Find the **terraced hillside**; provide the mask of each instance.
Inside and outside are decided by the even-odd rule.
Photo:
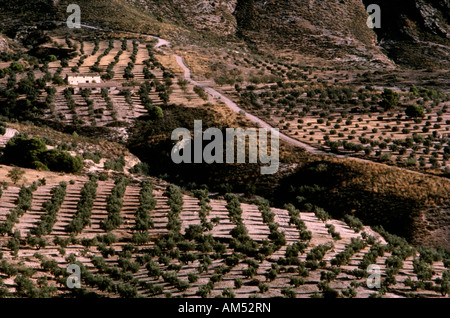
[[[159,298],[184,297],[391,298],[448,298],[450,284],[448,239],[449,227],[449,155],[450,104],[446,22],[442,14],[449,0],[440,0],[436,16],[427,1],[407,1],[417,7],[391,12],[412,28],[396,27],[402,39],[387,38],[388,52],[377,46],[376,38],[387,34],[366,28],[365,1],[216,1],[79,0],[83,28],[70,30],[66,24],[68,0],[4,1],[0,9],[0,143],[0,178],[0,297],[152,297]],[[194,120],[203,120],[204,128],[273,127],[282,130],[279,173],[262,178],[259,164],[175,164],[169,156],[175,141],[170,138],[175,128],[192,129]],[[424,49],[409,60],[389,59],[418,46]],[[403,36],[417,35],[411,45]],[[389,1],[378,1],[385,11]],[[414,21],[424,21],[426,25],[414,26]],[[441,70],[435,61],[442,57]]]
[[[241,203],[236,195],[229,194],[222,198],[211,198],[206,190],[198,190],[186,195],[176,186],[164,184],[157,180],[130,181],[124,178],[102,181],[78,177],[68,182],[37,183],[4,188],[0,200],[1,259],[0,264],[0,290],[2,296],[49,297],[69,297],[83,295],[117,297],[280,297],[442,297],[448,293],[448,255],[431,249],[414,249],[401,239],[381,231],[381,235],[352,218],[341,221],[328,219],[322,211],[304,213],[289,205],[284,209],[273,209],[263,200],[251,204]],[[68,289],[67,279],[70,274],[65,270],[71,263],[81,267],[81,288]],[[369,288],[372,281],[370,264],[378,264],[381,276],[380,288]]]
[[[156,83],[162,82],[165,77],[165,69],[155,57],[152,43],[128,39],[103,41],[96,39],[95,40],[78,43],[81,47],[77,58],[64,61],[61,66],[61,61],[49,63],[48,70],[54,77],[56,72],[63,78],[70,78],[70,76],[82,76],[101,75],[102,83],[89,83],[58,89],[51,97],[53,103],[45,115],[48,119],[58,120],[64,123],[71,123],[95,126],[106,126],[112,123],[128,123],[132,120],[147,113],[149,105],[161,106],[168,103],[160,98],[161,94],[156,91],[148,95],[149,99],[145,102],[139,98],[138,93],[139,84],[147,80],[152,80]],[[137,88],[132,84],[126,85],[128,79],[139,83]],[[54,43],[65,44],[64,38],[55,39]],[[48,99],[48,92],[43,100]]]
[[[371,86],[318,84],[310,86],[304,82],[294,80],[280,85],[251,85],[234,95],[239,97],[245,108],[260,118],[264,118],[270,123],[292,137],[322,149],[336,153],[343,153],[366,158],[376,161],[392,162],[399,166],[413,168],[432,168],[436,170],[450,171],[448,163],[450,118],[448,111],[450,95],[439,91],[414,87],[394,90],[387,88],[381,91]],[[392,97],[397,100],[393,106],[386,101]],[[359,74],[363,78],[371,77],[370,72]]]

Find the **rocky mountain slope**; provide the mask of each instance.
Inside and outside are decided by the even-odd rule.
[[[238,0],[190,1],[186,0],[119,0],[115,1],[77,1],[82,9],[82,17],[85,22],[94,22],[108,26],[114,25],[155,34],[162,32],[185,37],[187,33],[230,40],[243,39],[254,47],[264,51],[270,48],[287,48],[297,53],[301,53],[336,61],[373,61],[373,68],[393,66],[389,58],[396,63],[412,67],[448,67],[450,59],[448,55],[450,37],[449,20],[450,4],[448,0],[411,0],[399,2],[380,0],[362,1],[358,0],[326,1],[301,0],[289,1],[257,0],[244,1]],[[23,1],[16,2],[2,1],[2,8],[21,16],[26,15],[26,21],[46,20],[57,17],[63,19],[68,1],[51,1],[39,0],[35,10],[27,10],[31,4]],[[372,29],[367,26],[368,13],[365,8],[372,4],[380,5],[381,12],[381,28]],[[109,13],[101,16],[95,14],[99,10]],[[6,20],[14,19],[9,15]]]
[[[385,64],[389,64],[378,44],[387,50],[387,55],[397,63],[415,67],[419,66],[448,65],[449,25],[449,0],[436,1],[416,0],[405,1],[401,3],[381,0],[373,1],[348,0],[342,1],[313,1],[309,0],[281,1],[254,0],[246,1],[233,0],[197,1],[176,0],[167,1],[129,0],[128,1],[164,19],[202,31],[212,32],[220,36],[238,35],[260,48],[264,48],[266,43],[274,44],[279,47],[290,48],[297,52],[308,53],[329,59],[376,60]],[[382,25],[380,29],[369,29],[366,24],[368,16],[365,8],[371,4],[380,5]]]
[[[388,50],[390,57],[394,60],[399,63],[417,67],[448,67],[449,63],[450,27],[449,25],[450,17],[450,1],[446,0],[429,1],[421,0],[411,0],[398,2],[379,0],[377,1],[362,1],[367,5],[372,3],[377,4],[382,8],[382,27],[379,29],[375,29],[379,41],[384,48]]]

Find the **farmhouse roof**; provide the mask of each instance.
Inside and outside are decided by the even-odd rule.
[[[68,73],[67,76],[72,77],[98,77],[101,75],[97,73],[85,73],[81,74],[73,73]]]

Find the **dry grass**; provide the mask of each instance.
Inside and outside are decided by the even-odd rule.
[[[113,0],[109,1],[103,0],[93,2],[91,1],[83,0],[76,3],[81,7],[84,21],[88,21],[91,23],[98,23],[105,27],[109,27],[120,30],[149,34],[159,35],[169,37],[173,36],[185,31],[183,28],[166,23],[157,21],[156,17],[150,15],[122,0]],[[70,1],[64,0],[59,3],[58,8],[62,14],[66,15],[65,11]]]

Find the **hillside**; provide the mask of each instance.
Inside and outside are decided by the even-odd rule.
[[[2,295],[27,297],[42,296],[149,297],[212,297],[220,295],[224,297],[319,297],[366,297],[372,294],[385,297],[439,297],[444,290],[441,281],[448,263],[448,254],[439,254],[426,249],[414,250],[398,237],[388,235],[384,238],[367,227],[324,218],[321,214],[299,212],[291,205],[284,209],[273,209],[261,202],[257,204],[241,204],[236,196],[230,195],[225,199],[210,199],[205,191],[194,192],[195,196],[183,194],[177,187],[165,185],[154,179],[143,183],[133,182],[121,190],[120,223],[107,231],[101,225],[114,215],[103,208],[113,195],[114,181],[92,181],[95,190],[83,193],[82,189],[89,181],[85,178],[66,179],[61,196],[56,196],[55,188],[62,187],[57,178],[44,174],[51,181],[37,184],[34,188],[27,184],[31,192],[27,200],[23,189],[10,185],[3,188],[0,204],[0,221],[2,232],[19,195],[29,208],[22,207],[24,213],[14,222],[10,230],[13,235],[2,239],[2,245],[9,247],[3,250],[1,263]],[[377,292],[367,286],[365,264],[378,264],[381,269],[389,268],[389,275],[382,274],[382,288]],[[93,194],[93,200],[89,206],[89,223],[74,232],[68,227],[82,211],[80,203],[89,193]],[[82,270],[82,288],[69,290],[64,284],[67,274],[64,269],[70,264],[78,264]],[[147,219],[149,227],[144,233],[137,220],[145,201],[151,206]],[[57,210],[53,213],[48,202],[58,200]],[[38,228],[48,228],[45,233],[37,232]],[[2,167],[2,174],[9,169]]]
[[[447,0],[435,1],[422,1],[410,0],[400,3],[389,1],[361,1],[357,0],[335,1],[264,1],[260,0],[244,1],[198,1],[194,4],[189,1],[167,1],[127,0],[150,13],[180,26],[186,26],[201,32],[231,39],[235,36],[241,37],[253,47],[263,51],[268,49],[267,44],[273,45],[277,48],[290,50],[291,55],[300,53],[335,61],[369,61],[374,63],[372,67],[392,65],[387,57],[404,66],[417,68],[442,66],[448,68],[449,59],[448,52],[450,35],[449,22],[449,4]],[[366,25],[368,15],[365,8],[372,4],[378,4],[381,9],[381,28],[369,29]],[[339,17],[338,23],[334,17]]]
[[[449,4],[446,0],[435,1],[409,0],[401,5],[391,1],[364,1],[354,0],[321,2],[301,0],[280,2],[256,0],[248,1],[193,1],[116,0],[112,1],[78,1],[85,21],[108,28],[112,26],[116,29],[163,35],[183,42],[187,40],[225,43],[245,41],[252,49],[272,53],[272,48],[278,48],[294,54],[299,54],[337,63],[350,62],[369,63],[372,68],[393,67],[393,62],[403,66],[415,68],[434,68],[438,65],[445,68],[449,66],[448,48],[450,35],[448,10]],[[12,2],[4,0],[3,10],[12,10],[16,17],[7,16],[4,20],[13,22],[16,18],[33,23],[54,20],[64,21],[67,15],[65,10],[70,1],[37,1],[34,10],[28,10],[30,2]],[[366,24],[368,16],[365,8],[371,4],[378,4],[381,9],[381,28],[369,29]],[[339,24],[334,20],[339,15]],[[96,12],[105,13],[99,16]]]
[[[389,52],[389,56],[397,63],[412,66],[416,68],[428,67],[433,68],[448,68],[449,64],[450,26],[450,15],[449,10],[450,4],[448,0],[432,1],[415,1],[411,0],[400,3],[391,1],[379,0],[381,1],[363,1],[366,5],[373,4],[378,4],[381,8],[385,8],[381,20],[382,28],[375,30],[378,36],[378,40],[385,49]]]
[[[80,0],[82,28],[70,30],[65,23],[68,0],[0,1],[0,297],[210,298],[214,297],[299,298],[446,298],[449,292],[450,179],[450,94],[448,1],[407,0],[401,7],[394,1],[375,1],[382,9],[382,29],[367,28],[366,1],[292,1]],[[172,158],[172,133],[178,128],[194,129],[194,120],[202,120],[202,129],[217,128],[223,135],[227,128],[279,128],[279,160],[276,174],[262,175],[263,159],[249,164],[251,150],[245,152],[245,163],[176,163]],[[67,282],[69,264],[81,267],[81,288],[71,289]],[[371,265],[379,265],[381,282],[376,288],[370,286]],[[273,155],[274,145],[259,141],[253,153],[265,148]],[[226,155],[214,148],[215,156]]]

